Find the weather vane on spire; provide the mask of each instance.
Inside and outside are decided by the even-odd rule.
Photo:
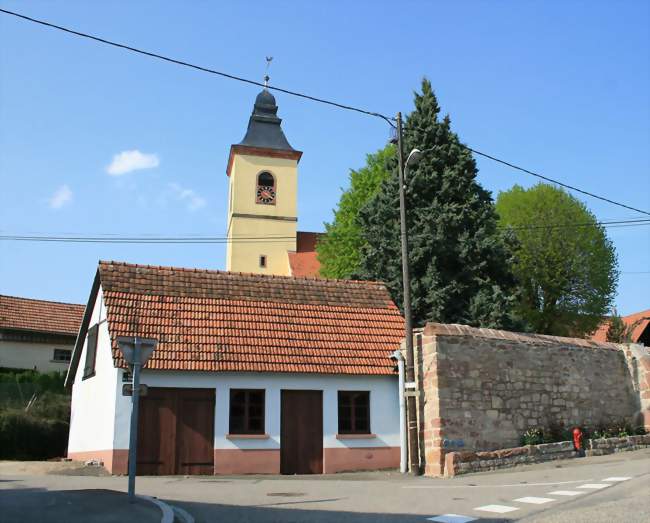
[[[266,56],[266,73],[264,77],[264,84],[265,88],[268,87],[268,83],[270,79],[269,74],[269,70],[273,57],[271,56]]]

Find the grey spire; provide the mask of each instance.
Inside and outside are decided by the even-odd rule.
[[[294,150],[288,142],[281,128],[281,120],[277,115],[278,108],[274,97],[266,88],[261,91],[256,98],[252,114],[250,118],[246,134],[240,145],[290,151]]]

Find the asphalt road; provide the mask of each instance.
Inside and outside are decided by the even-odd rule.
[[[546,523],[565,522],[615,522],[650,523],[650,448],[642,451],[523,467],[514,470],[468,475],[452,479],[402,477],[395,473],[364,473],[323,476],[256,476],[148,477],[138,478],[137,489],[139,493],[158,497],[173,505],[183,508],[195,518],[196,523],[268,523],[272,522],[297,523],[339,522],[344,523],[403,523],[435,521],[446,523],[513,521]],[[11,490],[36,489],[48,491],[69,491],[83,489],[102,489],[121,492],[126,491],[126,477],[85,477],[53,475],[7,477],[0,467],[0,506]],[[0,512],[0,521],[11,523],[27,519],[6,519],[6,513]],[[95,521],[87,519],[67,519],[70,523]],[[29,503],[27,493],[23,503]]]

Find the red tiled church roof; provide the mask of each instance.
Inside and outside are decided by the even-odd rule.
[[[295,277],[319,277],[320,263],[318,260],[316,250],[316,244],[322,233],[307,232],[297,231],[297,245],[296,252],[288,252],[291,275]]]
[[[633,343],[637,343],[642,334],[650,324],[650,309],[632,314],[621,318],[627,327],[634,326],[631,336],[631,340]],[[609,319],[603,322],[595,332],[591,335],[590,339],[597,341],[607,341],[607,332],[609,328]]]
[[[83,305],[65,303],[17,297],[0,295],[0,328],[32,331],[36,332],[72,335],[78,335],[84,311]]]
[[[117,365],[125,366],[116,345],[116,337],[136,335],[159,339],[159,344],[147,368],[165,370],[283,372],[359,374],[393,374],[393,365],[388,356],[398,347],[403,335],[403,320],[384,285],[380,283],[300,278],[136,265],[112,262],[100,262],[98,275],[107,309],[108,326],[113,344],[113,356]]]

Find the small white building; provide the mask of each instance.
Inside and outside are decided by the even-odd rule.
[[[84,311],[84,305],[64,303],[10,296],[0,295],[0,368],[25,369],[43,372],[58,371],[63,372],[67,370]]]
[[[73,459],[99,459],[114,475],[127,472],[131,399],[122,395],[122,385],[131,379],[115,342],[118,336],[138,336],[158,339],[158,347],[140,376],[149,389],[140,404],[137,473],[143,474],[331,473],[340,471],[396,468],[399,464],[399,410],[397,374],[390,356],[403,337],[403,319],[382,283],[341,281],[100,262],[65,384],[72,387],[72,410],[68,454]]]

